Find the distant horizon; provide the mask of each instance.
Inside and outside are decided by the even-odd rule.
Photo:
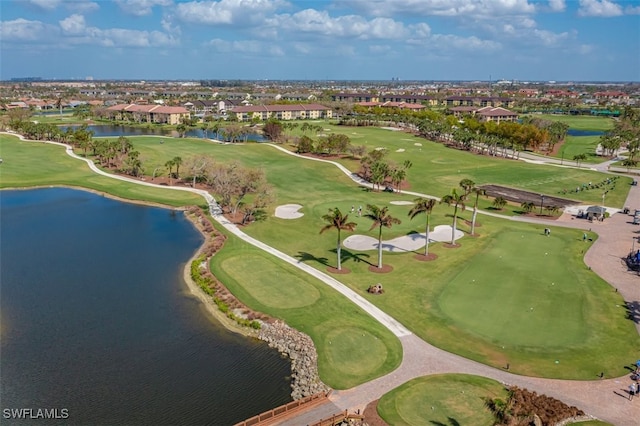
[[[425,79],[421,80],[415,79],[402,80],[370,79],[301,79],[297,78],[287,79],[260,79],[238,78],[187,78],[165,79],[133,78],[106,78],[102,79],[84,78],[52,78],[30,77],[14,77],[7,79],[0,79],[0,83],[37,82],[84,82],[88,84],[102,82],[200,82],[204,81],[245,82],[253,83],[266,82],[351,82],[355,83],[362,82],[389,83],[473,83],[499,85],[536,84],[598,84],[605,85],[609,84],[614,85],[640,84],[640,80],[632,81],[604,80],[575,80],[557,81],[551,80],[547,81],[543,80],[481,80],[477,79],[463,80],[445,80]]]
[[[0,29],[1,79],[39,76],[46,80],[144,80],[155,81],[212,79],[211,74],[222,80],[281,81],[461,81],[492,80],[594,82],[640,82],[640,1],[615,0],[195,0],[2,0],[0,4],[1,12]]]

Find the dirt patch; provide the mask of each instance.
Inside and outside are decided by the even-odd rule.
[[[327,271],[330,273],[335,274],[347,274],[351,273],[351,270],[343,267],[343,268],[339,269],[332,267],[327,267]]]
[[[373,265],[369,266],[368,269],[370,272],[379,273],[388,273],[393,271],[393,267],[390,265],[385,265],[383,264],[382,268],[378,268],[377,266]]]
[[[379,415],[377,411],[378,399],[369,403],[365,408],[364,413],[363,411],[364,419],[365,423],[369,426],[389,426]]]
[[[456,244],[446,243],[442,245],[444,246],[442,247],[449,248],[453,248],[451,249],[460,248],[461,246],[460,244]]]
[[[508,201],[514,202],[520,204],[527,202],[531,202],[539,206],[542,201],[540,193],[536,192],[532,192],[496,185],[484,185],[480,187],[485,190],[487,195],[494,198],[501,197]],[[562,208],[568,206],[581,204],[577,201],[548,195],[544,194],[544,207],[549,206],[555,206]]]
[[[436,254],[430,253],[428,255],[420,254],[415,255],[414,258],[419,261],[432,261],[437,259],[438,257]]]

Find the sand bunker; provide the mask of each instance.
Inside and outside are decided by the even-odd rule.
[[[416,233],[398,237],[391,240],[382,241],[382,249],[391,252],[405,252],[418,250],[426,245],[426,233]],[[346,238],[343,243],[346,248],[361,251],[378,249],[378,240],[372,237],[361,235],[353,235]],[[429,237],[431,242],[451,242],[451,233],[452,227],[449,225],[438,225],[430,233]],[[462,231],[456,229],[455,234],[455,240],[459,239],[464,235]]]
[[[276,207],[275,212],[275,216],[279,218],[286,219],[296,219],[302,217],[304,214],[297,211],[303,206],[298,204],[286,204],[288,205],[283,205]]]
[[[420,143],[414,143],[415,146],[422,146],[422,144]]]
[[[397,205],[412,205],[415,203],[411,201],[391,201],[390,204]]]
[[[397,149],[396,152],[405,152],[405,149],[401,148],[399,149]]]

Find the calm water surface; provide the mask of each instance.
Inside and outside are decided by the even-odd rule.
[[[0,191],[0,239],[1,319],[0,338],[1,408],[67,408],[70,417],[58,424],[103,425],[197,425],[202,424],[227,425],[290,401],[289,363],[264,344],[229,332],[209,318],[200,303],[190,296],[182,280],[182,267],[202,242],[201,236],[179,212],[124,203],[86,192],[67,189],[40,189],[25,191]],[[51,421],[9,421],[3,417],[0,424],[57,424]]]
[[[151,135],[173,137],[178,137],[178,132],[170,130],[162,129],[155,127],[141,127],[121,125],[88,125],[87,129],[94,132],[94,137],[101,137],[138,136]],[[185,134],[186,137],[201,138],[216,138],[215,132],[210,130],[205,134],[202,129],[190,129]],[[267,141],[262,134],[251,134],[247,136],[247,140],[252,141],[260,142]],[[75,129],[81,127],[77,125],[61,126],[64,132],[67,128]]]

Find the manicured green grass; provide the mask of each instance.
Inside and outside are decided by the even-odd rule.
[[[533,225],[480,216],[477,238],[464,237],[460,249],[449,249],[435,243],[430,250],[440,257],[434,262],[417,262],[411,253],[384,253],[383,262],[395,268],[390,274],[372,274],[367,267],[376,262],[376,253],[343,249],[343,266],[352,272],[336,277],[391,314],[424,339],[442,348],[497,367],[510,363],[512,372],[549,377],[591,379],[603,371],[608,377],[623,375],[627,354],[640,349],[640,340],[631,322],[626,319],[622,300],[610,287],[585,267],[582,258],[588,243],[582,243],[582,231],[553,228],[552,237],[542,238],[543,225]],[[357,187],[332,165],[294,158],[263,144],[221,145],[199,140],[169,139],[161,145],[156,138],[131,138],[149,164],[162,164],[177,155],[184,157],[198,153],[209,153],[220,163],[235,160],[252,167],[263,167],[276,190],[278,204],[293,202],[303,204],[301,220],[285,220],[272,217],[244,229],[247,233],[321,270],[335,265],[335,232],[318,233],[324,223],[321,217],[331,208],[338,207],[345,213],[353,206],[372,204],[389,206],[389,213],[403,222],[383,231],[383,240],[424,229],[424,218],[408,221],[409,206],[388,205],[391,200],[412,200],[414,196],[373,192]],[[335,387],[346,387],[390,371],[400,360],[391,349],[398,341],[384,343],[387,356],[380,355],[381,347],[364,362],[368,376],[359,371],[351,377],[344,370],[352,370],[350,353],[357,353],[363,339],[374,341],[369,334],[382,339],[367,315],[350,313],[360,311],[349,303],[335,304],[343,297],[315,282],[320,295],[294,296],[297,291],[309,291],[302,278],[293,280],[290,289],[275,289],[271,292],[261,285],[262,280],[274,286],[287,284],[287,279],[262,279],[236,260],[223,264],[221,260],[235,256],[251,258],[263,270],[279,274],[280,270],[254,258],[254,251],[225,249],[213,261],[214,271],[237,296],[253,308],[283,318],[291,325],[311,335],[318,348],[321,376]],[[509,172],[512,179],[532,179],[540,169],[540,180],[550,186],[558,176],[593,177],[594,182],[606,175],[592,172],[543,167],[508,161],[498,161],[445,148],[421,139],[422,147],[430,153],[429,159],[441,158],[450,170],[452,164],[476,173],[509,182]],[[447,168],[432,170],[422,157],[415,156],[414,166],[408,173],[434,180],[443,179],[455,187],[466,173],[449,178]],[[438,204],[432,218],[432,226],[450,223],[451,208]],[[349,218],[358,224],[357,232],[377,236],[368,219],[351,214]],[[347,332],[327,336],[342,324],[348,331],[354,326],[345,321],[363,316],[354,327],[363,329],[362,339]],[[390,135],[387,145],[401,144],[407,135],[381,130],[363,129],[374,135]],[[385,287],[383,296],[368,295],[366,287],[379,282]],[[444,187],[426,185],[417,189],[430,194],[443,195]],[[611,194],[626,195],[628,188],[620,184]],[[334,339],[350,349],[342,352],[333,349]],[[548,282],[562,285],[557,290],[539,286]],[[469,279],[476,279],[478,289],[470,289]],[[458,226],[467,232],[470,228],[461,220]],[[286,276],[303,273],[287,269]],[[469,220],[472,212],[466,211],[461,216]],[[495,260],[504,257],[504,267]],[[532,316],[531,301],[537,302]],[[509,171],[501,171],[496,164],[504,166]],[[546,252],[558,260],[550,261]]]
[[[86,163],[66,155],[64,147],[36,142],[22,142],[17,137],[8,135],[0,135],[0,154],[3,160],[0,170],[0,188],[22,188],[38,186],[64,186],[81,187],[108,193],[127,200],[139,200],[177,207],[191,205],[207,205],[202,197],[187,192],[141,186],[100,176],[91,171]]]
[[[562,190],[578,187],[584,183],[601,181],[607,175],[584,168],[576,169],[530,164],[520,161],[478,155],[445,147],[443,144],[433,142],[401,132],[369,127],[345,127],[323,123],[324,134],[332,132],[345,134],[350,137],[353,145],[364,145],[369,150],[381,147],[389,149],[388,158],[398,164],[402,164],[407,159],[414,165],[407,172],[409,186],[408,190],[424,193],[440,197],[448,193],[459,184],[460,180],[467,178],[473,180],[477,185],[490,184],[503,185],[549,195],[561,195]],[[628,192],[627,185],[619,185],[608,193],[613,195],[609,200],[611,206],[622,207]],[[597,203],[601,195],[594,192],[566,197],[587,203]],[[359,169],[359,161],[350,159],[336,160],[354,172]],[[621,178],[621,183],[626,180],[630,183],[629,178]]]
[[[431,245],[430,252],[440,256],[433,262],[421,262],[414,259],[414,253],[383,253],[383,262],[394,267],[393,273],[373,274],[367,268],[376,262],[376,252],[343,249],[343,266],[352,273],[335,277],[392,315],[425,340],[446,350],[498,367],[510,363],[512,372],[529,375],[592,380],[602,371],[609,377],[623,375],[627,354],[640,349],[640,340],[631,322],[627,319],[623,300],[610,287],[585,266],[582,259],[589,244],[582,241],[583,231],[553,227],[550,237],[543,236],[544,225],[530,225],[481,216],[477,230],[479,237],[472,238],[467,235],[460,240],[461,248],[449,249],[438,243]],[[335,205],[348,212],[351,199],[341,199],[334,203],[318,200],[302,209],[306,216],[295,220],[272,219],[246,228],[247,233],[321,270],[335,265],[335,231],[317,235],[323,223],[319,216]],[[408,206],[387,205],[392,216],[402,219],[403,223],[383,231],[383,240],[413,232],[423,232],[424,218],[407,220]],[[371,220],[349,214],[349,220],[358,223],[355,233],[377,236],[375,229],[370,231]],[[443,205],[437,205],[432,216],[432,225],[449,224],[451,219],[444,216],[452,210]],[[381,296],[369,295],[366,290],[370,284],[382,283],[385,293]],[[470,227],[460,220],[460,229],[468,232]],[[472,212],[463,212],[462,217],[469,220]],[[343,239],[352,233],[342,232]]]
[[[458,374],[446,374],[421,377],[409,381],[382,396],[378,403],[378,413],[388,424],[396,426],[403,425],[413,425],[418,426],[430,424],[437,425],[493,425],[495,421],[493,415],[485,405],[485,399],[507,398],[507,393],[503,385],[496,381],[477,376]]]
[[[532,114],[531,117],[554,121],[562,122],[568,124],[572,128],[578,130],[606,131],[613,128],[615,122],[612,118],[606,117],[574,115],[564,115],[542,114]]]
[[[600,140],[600,136],[567,136],[554,157],[561,158],[573,162],[574,156],[581,154],[586,154],[587,158],[582,163],[588,168],[588,163],[600,163],[608,159],[596,155],[595,152]]]
[[[309,335],[314,341],[318,354],[318,366],[321,379],[335,389],[346,389],[390,372],[398,366],[403,355],[399,340],[380,324],[362,310],[329,287],[299,270],[278,260],[262,251],[234,238],[228,238],[223,249],[211,259],[211,270],[232,292],[251,308],[282,319],[291,326]]]
[[[442,145],[403,133],[374,128],[345,128],[323,123],[324,128],[350,135],[354,144],[366,144],[370,150],[383,145],[390,150],[389,158],[399,164],[408,159],[414,164],[408,172],[409,190],[440,197],[447,194],[465,178],[473,179],[477,185],[488,184],[499,184],[554,196],[560,195],[586,203],[598,203],[602,195],[596,191],[585,191],[578,194],[561,195],[563,190],[577,187],[589,182],[598,182],[608,175],[594,171],[529,164],[519,161],[490,158],[448,148]],[[314,199],[329,199],[337,188],[352,187],[351,181],[333,166],[298,159],[281,153],[265,144],[218,144],[198,139],[163,139],[164,143],[153,137],[135,137],[130,139],[141,154],[145,167],[145,172],[150,176],[156,168],[162,169],[166,162],[176,156],[180,156],[184,159],[197,154],[208,154],[221,162],[238,161],[250,167],[260,167],[266,169],[268,181],[276,187],[279,204],[312,194]],[[607,194],[607,204],[614,207],[622,207],[627,195],[630,178],[622,177],[618,185]],[[358,160],[340,159],[338,161],[354,172],[359,168]],[[481,199],[481,206],[488,207],[492,200]],[[395,152],[403,148],[405,152]]]
[[[600,138],[599,136],[567,136],[564,142],[554,157],[561,158],[571,161],[575,155],[586,154],[587,158],[583,163],[598,163],[607,160],[594,154]],[[535,114],[530,116],[532,117],[561,122],[568,124],[572,129],[579,130],[607,131],[613,128],[614,122],[613,118],[592,116],[553,115],[544,114],[542,115]]]

